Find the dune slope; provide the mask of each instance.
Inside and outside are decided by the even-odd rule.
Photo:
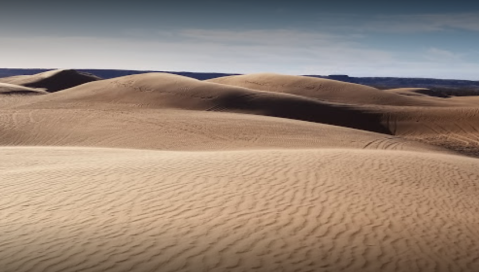
[[[46,92],[38,89],[30,88],[18,85],[11,84],[7,83],[0,83],[0,95],[27,95],[46,94]]]
[[[80,72],[73,70],[54,70],[32,75],[25,75],[8,77],[4,78],[0,78],[0,83],[8,83],[21,86],[39,89],[43,90],[47,92],[54,92],[69,88],[83,84],[89,82],[100,80],[100,78],[90,74]]]
[[[437,106],[442,104],[438,102],[418,100],[413,97],[407,97],[399,95],[393,92],[385,92],[372,87],[356,84],[327,79],[302,76],[298,76],[264,73],[252,74],[222,77],[208,80],[206,81],[229,85],[236,86],[265,91],[293,94],[324,101],[357,105],[355,104],[388,105],[411,106]]]
[[[388,135],[341,127],[265,116],[219,112],[209,112],[178,110],[142,109],[65,109],[28,109],[0,110],[0,145],[39,145],[62,146],[78,146],[132,148],[171,150],[221,150],[287,148],[339,148],[417,150],[428,152],[447,152],[445,150]]]
[[[398,107],[392,108],[382,109],[383,115],[383,123],[388,127],[392,134],[401,137],[446,147],[469,155],[479,156],[479,106],[466,105],[459,107],[433,108],[402,108]]]

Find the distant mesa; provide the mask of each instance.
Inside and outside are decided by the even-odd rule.
[[[53,70],[31,75],[25,75],[13,76],[4,78],[0,78],[0,83],[6,83],[40,90],[45,91],[50,93],[55,92],[77,86],[86,83],[102,79],[92,74],[77,71],[75,70]]]
[[[348,82],[347,81],[351,78],[347,75],[343,75],[340,74],[336,75],[329,75],[328,78],[329,79],[344,81]]]

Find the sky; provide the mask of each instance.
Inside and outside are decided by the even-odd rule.
[[[302,0],[252,1],[205,0],[201,1],[121,1],[33,1],[18,0],[0,3],[0,68],[84,68],[241,73],[269,72],[300,75],[320,75],[343,74],[358,76],[424,77],[479,80],[479,2],[467,1],[343,1],[306,1]]]

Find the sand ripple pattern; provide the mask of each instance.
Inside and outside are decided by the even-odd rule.
[[[231,113],[152,109],[134,110],[76,109],[60,108],[58,109],[0,109],[0,146],[28,146],[32,145],[49,146],[73,146],[144,149],[179,150],[189,151],[200,150],[204,151],[242,149],[267,149],[330,148],[357,148],[403,150],[430,152],[443,152],[447,150],[387,135],[342,127],[273,117]]]
[[[479,266],[479,160],[460,156],[383,150],[324,149],[320,150],[278,150],[215,152],[180,152],[87,148],[45,147],[1,147],[0,152],[0,272],[135,271],[452,271],[476,271]]]

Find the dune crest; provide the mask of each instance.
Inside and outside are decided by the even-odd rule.
[[[43,90],[47,92],[55,92],[83,84],[89,82],[100,80],[100,78],[90,74],[80,72],[73,70],[67,70],[54,70],[41,73],[33,75],[25,75],[8,77],[4,78],[0,78],[0,82],[4,83],[8,83],[21,86],[39,89]]]
[[[25,87],[23,86],[6,83],[0,83],[0,95],[29,95],[46,94],[47,92],[37,89]]]
[[[252,74],[222,77],[208,80],[206,81],[229,85],[236,86],[272,92],[288,93],[324,101],[358,105],[368,104],[373,105],[422,106],[436,106],[439,104],[429,101],[423,101],[408,97],[401,96],[394,93],[386,92],[368,86],[327,79],[303,76],[297,76],[267,73],[259,73],[257,74]]]

